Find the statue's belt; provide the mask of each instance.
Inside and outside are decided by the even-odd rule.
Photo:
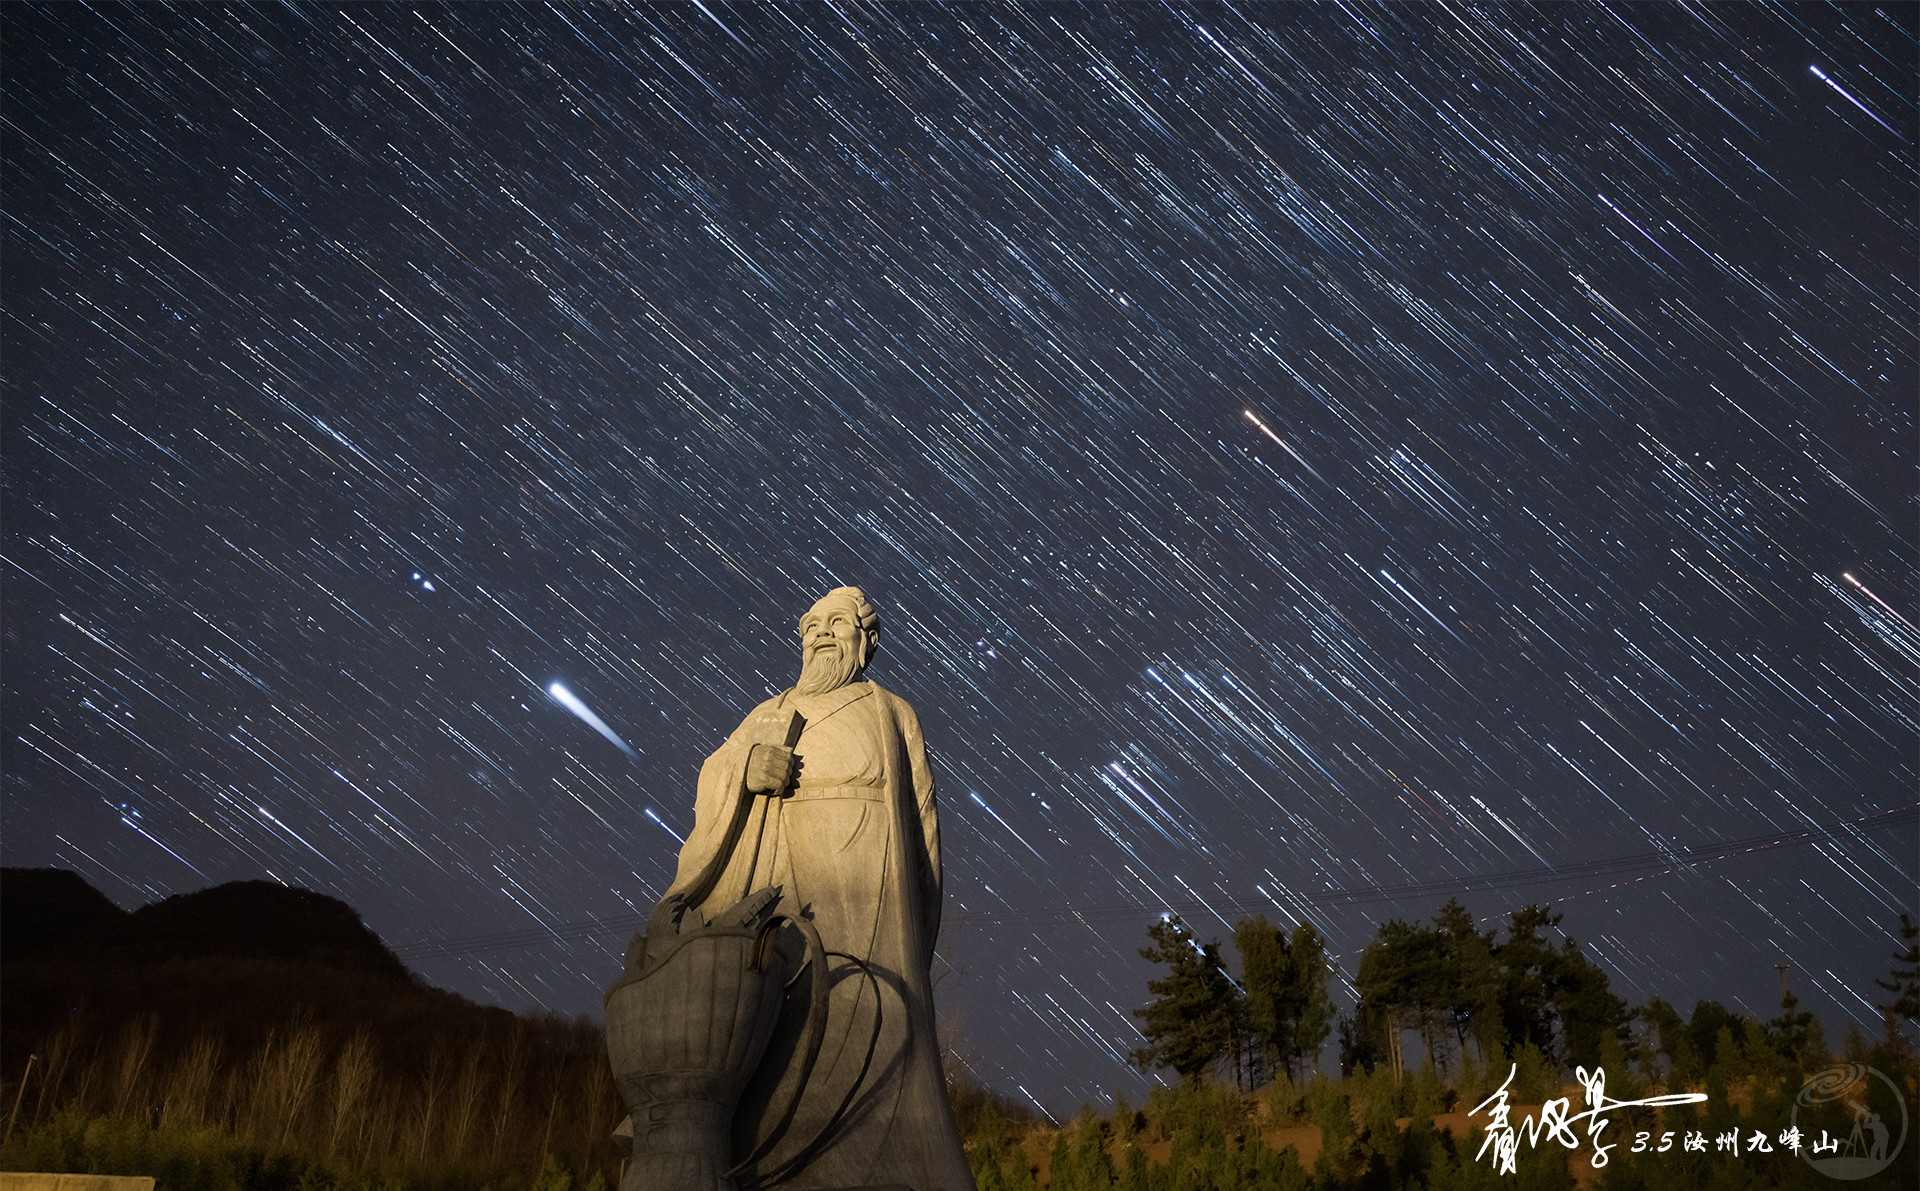
[[[886,798],[886,786],[870,786],[849,785],[845,786],[817,787],[798,786],[789,797],[793,800],[815,801],[820,800],[852,799],[883,802]]]

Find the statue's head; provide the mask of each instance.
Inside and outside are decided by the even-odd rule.
[[[802,694],[822,694],[856,680],[878,651],[879,617],[858,587],[843,586],[832,590],[815,603],[799,620],[803,668],[795,689]]]

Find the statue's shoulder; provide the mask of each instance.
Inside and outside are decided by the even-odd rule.
[[[904,698],[869,680],[867,685],[871,687],[877,702],[882,706],[908,731],[918,731],[917,715],[912,706]]]
[[[746,712],[743,716],[733,735],[737,737],[753,726],[764,721],[769,721],[781,707],[791,692],[789,690],[767,698]]]

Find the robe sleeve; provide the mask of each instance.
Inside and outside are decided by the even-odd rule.
[[[681,848],[675,879],[663,899],[679,894],[694,904],[705,899],[710,890],[690,888],[704,876],[715,877],[726,862],[721,853],[731,849],[736,841],[726,838],[736,818],[739,801],[745,797],[746,760],[754,742],[749,729],[773,700],[756,707],[703,765],[698,780],[694,811],[694,826]]]
[[[943,879],[934,777],[927,757],[924,738],[915,712],[907,702],[895,696],[891,699],[895,710],[910,771],[911,796],[916,809],[924,850],[925,871],[922,875],[923,924],[926,930],[926,944],[930,953],[936,942],[941,918]]]

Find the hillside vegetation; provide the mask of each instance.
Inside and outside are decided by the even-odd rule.
[[[1285,935],[1257,919],[1241,925],[1242,977],[1224,981],[1217,945],[1198,945],[1175,919],[1155,925],[1146,955],[1169,970],[1148,988],[1142,1068],[1174,1067],[1182,1079],[1133,1106],[1122,1097],[1061,1124],[964,1080],[950,1088],[980,1191],[1664,1191],[1668,1188],[1825,1188],[1835,1184],[1774,1140],[1815,1116],[1794,1100],[1807,1078],[1841,1058],[1871,1070],[1845,1103],[1905,1128],[1920,1102],[1920,1067],[1900,1028],[1915,1020],[1920,974],[1911,933],[1891,975],[1886,1037],[1876,1042],[1851,1031],[1837,1057],[1789,994],[1779,1018],[1762,1024],[1703,1001],[1687,1017],[1658,999],[1628,1011],[1569,943],[1549,950],[1535,938],[1540,915],[1523,910],[1505,942],[1462,928],[1451,905],[1430,929],[1389,922],[1361,966],[1361,1003],[1339,1025],[1342,1076],[1320,1072],[1317,1056],[1335,1021],[1322,985],[1325,952],[1308,927]],[[6,869],[0,893],[0,1111],[8,1111],[0,1169],[155,1175],[160,1191],[591,1191],[618,1185],[622,1156],[611,1134],[621,1115],[596,1022],[513,1015],[419,983],[344,903],[261,881],[219,886],[124,913],[70,872]],[[1503,1174],[1483,1146],[1488,1117],[1471,1111],[1504,1083],[1515,1119],[1560,1096],[1582,1109],[1572,1069],[1597,1065],[1607,1073],[1606,1095],[1621,1102],[1681,1090],[1706,1096],[1698,1105],[1616,1110],[1597,1141],[1612,1147],[1602,1168],[1584,1124],[1571,1150],[1543,1136]],[[1851,1187],[1911,1188],[1920,1138],[1907,1137],[1899,1160]],[[1819,1118],[1843,1132],[1847,1117]]]
[[[423,984],[414,979],[350,906],[322,895],[265,882],[234,882],[122,913],[70,872],[14,869],[0,888],[0,1062],[9,1117],[0,1169],[155,1175],[166,1191],[347,1191],[566,1190],[611,1185],[621,1160],[610,1135],[620,1116],[600,1028],[590,1020],[514,1015]]]

